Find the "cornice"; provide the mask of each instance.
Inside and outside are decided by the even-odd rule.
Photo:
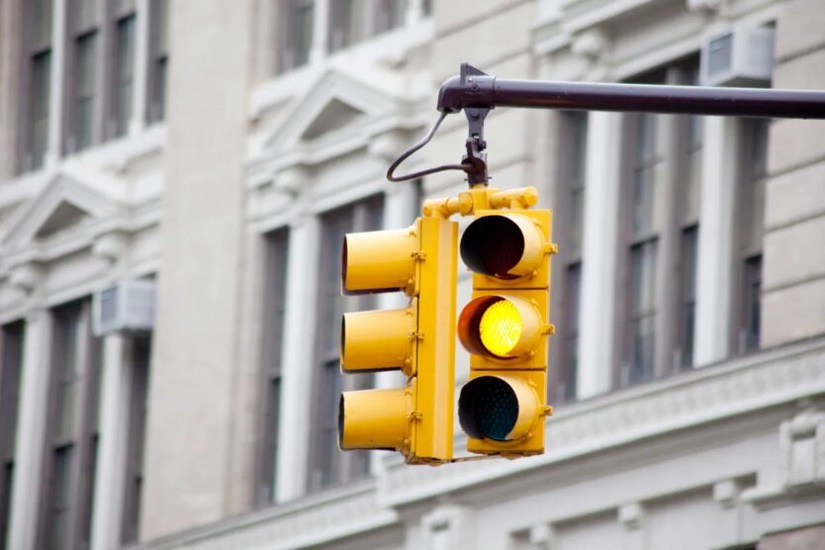
[[[467,463],[458,468],[450,467],[432,469],[410,468],[394,456],[384,462],[386,467],[379,481],[382,502],[388,506],[400,506],[473,485],[566,461],[646,439],[712,423],[804,398],[825,393],[825,339],[763,352],[755,356],[730,363],[696,370],[671,379],[608,395],[572,406],[569,411],[550,418],[547,423],[546,454],[527,460],[487,460]],[[463,448],[463,435],[458,435],[455,448]]]
[[[364,533],[397,523],[398,519],[396,512],[379,506],[376,497],[374,480],[367,481],[283,505],[262,510],[211,525],[143,544],[137,548],[149,550],[168,550],[185,546],[189,550],[203,550],[221,548],[257,548],[271,550],[284,550],[321,544],[356,533]]]

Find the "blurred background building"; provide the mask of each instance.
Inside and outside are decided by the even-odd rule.
[[[411,224],[423,198],[454,195],[466,185],[459,176],[430,177],[416,183],[388,184],[383,176],[390,161],[434,122],[437,87],[466,60],[498,77],[825,89],[825,8],[817,0],[0,0],[0,549],[285,549],[289,548],[490,549],[813,549],[825,541],[825,127],[824,123],[497,109],[487,119],[492,184],[504,188],[534,185],[555,213],[552,318],[559,330],[551,339],[547,453],[518,461],[490,460],[434,468],[406,466],[396,453],[338,452],[336,445],[337,394],[357,383],[338,374],[338,331],[343,310],[397,304],[395,297],[340,298],[337,259],[343,233]],[[407,165],[411,169],[460,160],[467,122],[459,115],[449,117],[434,141]],[[457,382],[467,380],[467,355],[459,350]],[[469,296],[470,276],[461,274],[459,305]],[[382,373],[372,383],[391,386],[398,378]]]

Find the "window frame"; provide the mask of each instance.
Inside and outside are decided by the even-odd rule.
[[[585,206],[587,155],[588,113],[579,111],[564,111],[559,113],[557,156],[555,181],[561,182],[554,191],[555,198],[554,225],[559,230],[553,235],[560,252],[553,258],[553,286],[560,290],[558,303],[551,304],[558,313],[557,330],[549,347],[549,364],[555,366],[548,371],[548,400],[557,404],[576,400],[578,367],[570,367],[574,356],[578,364],[578,345],[581,304],[581,278],[583,266],[583,237],[585,229]],[[581,209],[577,236],[574,233],[575,215],[575,195],[579,195]],[[565,139],[572,135],[575,139]]]
[[[48,33],[38,41],[37,31],[36,10],[39,5],[38,1],[22,3],[22,13],[23,43],[20,54],[23,69],[19,87],[20,107],[19,117],[21,118],[19,148],[17,159],[18,174],[44,169],[49,152],[51,117],[56,115],[52,111],[52,76],[54,64],[54,47],[53,40],[54,12],[52,0],[39,0],[43,6],[48,6]],[[35,67],[36,59],[47,59],[44,82],[44,96],[45,114],[40,119],[36,113],[37,103],[34,91],[35,80]],[[38,120],[44,120],[45,133],[39,160],[35,158],[35,143],[37,131],[35,127]]]
[[[619,255],[615,295],[625,297],[617,301],[617,311],[613,387],[620,388],[668,376],[687,367],[682,360],[685,355],[693,356],[683,350],[688,333],[685,314],[691,303],[695,304],[696,278],[684,275],[686,235],[698,234],[701,181],[701,159],[697,163],[694,155],[702,155],[702,125],[688,116],[636,113],[623,116],[624,145],[622,155],[619,227],[618,236]],[[653,70],[633,81],[638,83],[689,85],[697,82],[699,54],[691,54]],[[634,311],[634,280],[633,255],[644,249],[655,255],[653,271],[650,307],[642,311]],[[635,228],[633,205],[636,177],[640,170],[649,170],[652,175],[652,190],[650,227]],[[644,360],[640,370],[634,366],[636,343],[634,328],[645,320],[650,319],[653,340],[649,363]],[[639,124],[652,119],[652,155],[638,156],[638,140]],[[684,212],[687,190],[692,187],[696,200],[691,211]],[[686,286],[693,283],[692,293]]]
[[[737,206],[734,210],[734,257],[731,281],[731,326],[730,343],[733,357],[758,351],[760,344],[762,255],[765,230],[764,225],[765,193],[768,176],[767,164],[770,124],[769,119],[741,119],[739,123],[738,164],[739,168],[734,185]],[[755,312],[757,323],[755,337],[748,333],[746,326],[753,315],[754,303],[748,299],[754,281],[757,289]],[[751,265],[758,265],[755,273]],[[758,209],[758,217],[753,217]]]
[[[102,340],[93,336],[91,330],[91,300],[82,299],[60,305],[52,310],[54,327],[49,374],[49,398],[47,412],[47,430],[44,442],[43,484],[40,489],[40,499],[38,529],[38,548],[54,548],[55,527],[53,517],[55,512],[56,462],[58,456],[69,452],[72,457],[67,474],[68,507],[65,511],[68,515],[68,530],[56,548],[74,548],[90,544],[99,425],[100,387],[102,368]],[[78,386],[75,400],[73,428],[69,434],[60,434],[60,411],[57,403],[58,386],[68,380],[60,378],[60,369],[73,368]],[[68,323],[74,323],[70,337],[76,341],[63,340],[59,332]],[[73,358],[67,355],[65,346],[72,346]]]
[[[151,360],[152,338],[151,333],[131,336],[127,341],[131,381],[130,385],[128,437],[125,473],[124,477],[123,510],[120,529],[120,541],[124,546],[139,541],[140,514],[141,510],[144,464],[143,457],[146,440],[149,383],[151,374]]]
[[[260,420],[257,459],[257,472],[254,498],[257,506],[261,507],[270,505],[276,501],[280,428],[283,399],[283,344],[286,310],[286,287],[288,271],[290,228],[286,225],[270,232],[263,236],[264,243],[262,272],[265,281],[264,290],[264,309],[262,317],[263,332],[261,339],[261,386],[259,394],[259,414]]]
[[[0,326],[0,550],[6,550],[8,531],[10,525],[15,461],[15,448],[20,399],[20,385],[22,376],[25,341],[25,321],[17,321]]]

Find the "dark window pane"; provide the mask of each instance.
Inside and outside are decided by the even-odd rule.
[[[563,373],[561,380],[563,387],[559,388],[564,400],[575,399],[577,390],[578,352],[580,301],[581,264],[577,263],[567,267],[566,282],[567,288],[565,320],[567,325],[564,329],[565,340],[564,345]]]
[[[130,406],[129,437],[128,444],[127,471],[125,483],[124,510],[121,542],[125,544],[136,542],[138,538],[140,522],[140,510],[142,494],[143,466],[143,453],[145,442],[145,432],[150,365],[151,338],[138,338],[133,341],[133,355],[132,392]]]
[[[13,489],[14,469],[14,463],[10,461],[6,462],[0,460],[0,492],[0,550],[6,550],[6,541],[8,534],[9,521],[11,516],[11,498]]]
[[[407,6],[407,0],[378,0],[377,4],[376,23],[375,34],[384,32],[402,25],[404,21],[404,17]]]
[[[49,532],[48,550],[67,550],[71,549],[70,532],[70,515],[72,500],[71,476],[73,456],[73,447],[69,445],[55,449],[53,466],[54,470],[53,482],[51,492]]]
[[[761,255],[747,260],[744,267],[745,297],[744,301],[745,311],[744,320],[745,322],[742,333],[742,351],[750,351],[758,349],[760,336],[761,296],[761,276],[762,260]]]
[[[12,460],[14,457],[16,429],[19,401],[20,383],[22,372],[22,364],[25,327],[24,322],[18,322],[2,327],[0,334],[0,459]],[[4,486],[0,485],[0,490]]]
[[[681,331],[679,338],[680,355],[678,367],[687,367],[693,365],[694,329],[695,306],[696,296],[696,275],[698,244],[698,227],[694,226],[683,231],[681,245],[682,249],[681,284],[680,294],[681,298],[681,317],[680,321]]]
[[[86,30],[97,23],[97,12],[98,0],[75,0],[73,8],[74,8],[75,30],[77,32],[82,32]]]
[[[340,366],[337,360],[323,365],[323,409],[321,421],[321,432],[322,442],[320,450],[322,463],[321,476],[321,485],[326,486],[338,482],[340,478],[339,465],[341,456],[337,446],[337,425],[338,401],[342,390]]]
[[[648,316],[636,319],[632,323],[632,351],[629,374],[627,383],[632,384],[652,379],[654,360],[655,338],[655,316]]]
[[[287,8],[284,27],[286,39],[282,64],[282,70],[288,70],[307,64],[313,38],[313,28],[314,6],[312,1],[304,0],[290,0],[287,4]],[[334,1],[333,6],[339,3]]]
[[[651,240],[631,247],[630,269],[631,281],[629,308],[630,318],[629,329],[630,329],[627,372],[623,373],[623,384],[642,382],[652,378],[654,363],[656,308],[655,274],[657,258],[657,240]]]
[[[278,458],[278,445],[280,414],[280,398],[281,386],[280,377],[286,302],[286,290],[289,232],[282,228],[267,237],[266,270],[267,290],[266,290],[264,354],[264,381],[268,389],[262,422],[263,436],[263,455],[261,462],[259,504],[264,504],[275,501]]]
[[[631,313],[635,316],[653,312],[656,306],[655,279],[657,243],[654,239],[631,248],[632,297],[631,304]]]
[[[36,55],[32,58],[31,75],[31,112],[30,145],[27,155],[27,167],[37,168],[43,165],[48,141],[48,131],[50,112],[50,85],[51,57],[50,50]]]
[[[92,32],[77,38],[76,43],[76,61],[75,82],[76,88],[75,92],[76,104],[75,109],[74,150],[78,151],[86,148],[91,144],[95,101],[96,81],[95,61],[96,47],[96,33]]]
[[[118,21],[116,29],[116,46],[115,85],[113,101],[113,135],[117,137],[127,133],[132,111],[133,78],[134,64],[135,16],[131,15]]]
[[[32,19],[32,26],[34,46],[42,46],[51,42],[52,26],[52,4],[53,0],[27,0],[27,2],[32,2],[32,9],[31,13]]]

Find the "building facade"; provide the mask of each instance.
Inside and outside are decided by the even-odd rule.
[[[340,315],[347,310],[399,307],[397,296],[339,296],[340,239],[347,232],[409,226],[424,199],[455,195],[467,186],[458,175],[434,175],[411,183],[386,183],[387,165],[434,122],[437,89],[465,60],[497,77],[696,85],[707,81],[699,53],[720,36],[767,36],[769,71],[745,84],[825,90],[825,14],[818,0],[247,0],[0,0],[0,550],[71,549],[442,549],[703,548],[814,549],[825,541],[825,138],[825,123],[806,121],[494,109],[486,128],[492,184],[503,189],[534,184],[555,218],[550,320],[559,328],[550,343],[546,453],[529,459],[480,461],[436,467],[407,466],[395,452],[340,452],[336,445],[337,395],[343,390],[400,385],[398,374],[341,377],[338,356]],[[467,128],[462,115],[449,116],[432,143],[401,167],[410,170],[459,161]],[[133,304],[154,308],[149,322],[107,322]],[[456,387],[468,381],[468,356],[458,348]],[[458,307],[468,300],[472,278],[460,269]],[[459,429],[454,442],[459,455],[466,441]]]

